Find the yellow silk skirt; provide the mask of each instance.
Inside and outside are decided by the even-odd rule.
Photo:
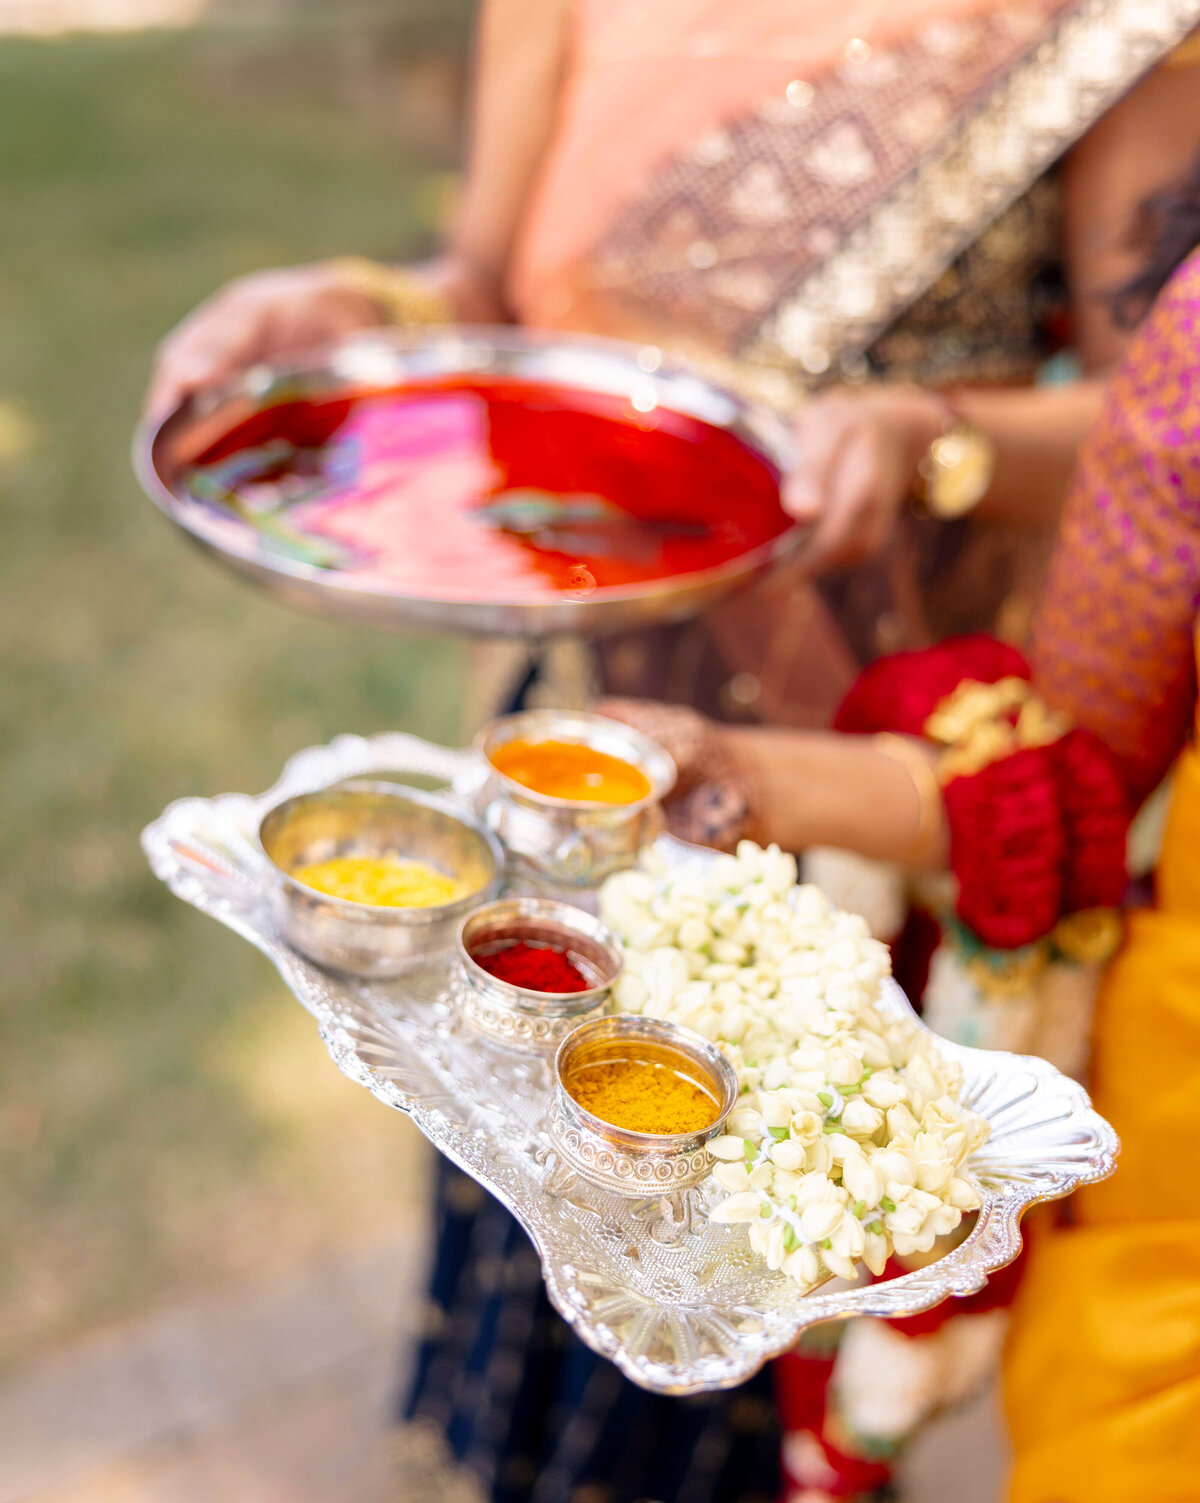
[[[1036,1235],[1017,1303],[1005,1363],[1005,1394],[1014,1450],[1010,1503],[1196,1503],[1200,1498],[1200,757],[1190,749],[1180,761],[1158,874],[1158,907],[1131,915],[1125,945],[1106,975],[1098,1000],[1093,1057],[1093,1099],[1121,1136],[1122,1151],[1116,1176],[1070,1201],[1071,1224]]]

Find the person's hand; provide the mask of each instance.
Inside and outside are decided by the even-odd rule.
[[[795,426],[798,461],[783,484],[783,505],[797,521],[813,524],[811,534],[796,562],[813,573],[852,566],[874,555],[886,545],[903,504],[912,492],[919,463],[944,426],[943,408],[935,396],[915,386],[883,386],[861,392],[836,391],[815,397],[802,411]]]
[[[721,727],[687,706],[624,698],[605,698],[593,707],[597,713],[625,723],[665,748],[675,763],[678,779],[663,805],[670,831],[682,840],[732,851],[740,839],[755,837],[758,827],[754,790],[744,767],[728,747]]]
[[[164,416],[197,389],[226,381],[258,363],[279,360],[385,322],[385,308],[335,260],[257,273],[231,282],[202,304],[166,337],[159,349],[145,405],[150,416]],[[434,296],[442,297],[456,318],[474,322],[494,322],[502,316],[490,291],[459,259],[449,255],[412,269]]]
[[[228,380],[259,362],[281,358],[383,321],[382,309],[366,294],[350,285],[335,263],[319,263],[255,273],[228,284],[194,310],[160,344],[146,401],[146,411],[153,416],[165,415],[196,390]]]

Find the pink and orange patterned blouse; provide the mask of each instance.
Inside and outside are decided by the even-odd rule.
[[[1183,264],[1159,300],[1110,387],[1103,413],[1084,448],[1072,487],[1029,653],[1042,696],[1101,737],[1116,757],[1135,801],[1149,792],[1162,777],[1185,740],[1196,700],[1194,633],[1200,600],[1200,249]]]

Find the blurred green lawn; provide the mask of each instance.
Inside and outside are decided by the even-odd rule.
[[[254,268],[346,251],[402,256],[428,247],[452,148],[420,149],[393,127],[370,35],[284,32],[244,26],[189,33],[39,42],[0,38],[0,770],[0,936],[0,1363],[12,1363],[80,1331],[233,1275],[283,1264],[340,1238],[374,1233],[419,1191],[421,1160],[406,1124],[336,1075],[305,1016],[253,950],[169,896],[149,875],[138,844],[139,829],[175,796],[268,786],[288,753],[341,732],[401,727],[451,741],[459,735],[461,658],[454,643],[388,637],[306,618],[256,596],[188,548],[137,492],[127,450],[154,344],[178,317],[225,278]]]

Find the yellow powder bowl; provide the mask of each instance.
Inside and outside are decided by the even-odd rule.
[[[540,709],[501,717],[485,726],[474,740],[485,766],[476,809],[503,842],[514,863],[528,874],[564,887],[593,887],[613,872],[634,863],[642,846],[653,840],[664,828],[660,804],[677,780],[674,762],[663,747],[625,724],[596,714]]]
[[[305,956],[333,970],[380,980],[398,975],[426,957],[451,949],[465,915],[497,893],[504,865],[503,847],[483,824],[435,796],[385,782],[353,781],[285,799],[269,811],[259,825],[259,842],[272,878],[269,896],[277,922],[292,945]]]
[[[564,1160],[586,1180],[618,1195],[634,1197],[666,1193],[695,1184],[709,1172],[713,1163],[706,1145],[722,1129],[739,1096],[736,1072],[723,1053],[697,1033],[672,1023],[628,1014],[590,1020],[574,1030],[559,1047],[555,1059],[555,1094],[551,1117],[551,1135]]]

